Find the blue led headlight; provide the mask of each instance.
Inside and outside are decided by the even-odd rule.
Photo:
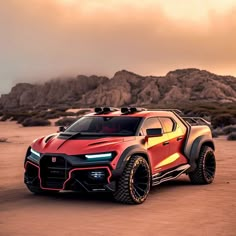
[[[89,154],[85,155],[86,159],[95,161],[96,160],[102,160],[100,161],[107,160],[111,160],[113,157],[113,153],[109,152],[111,153],[105,153],[93,154]]]
[[[30,156],[28,158],[33,161],[37,163],[38,163],[41,155],[40,153],[31,148],[30,151]]]

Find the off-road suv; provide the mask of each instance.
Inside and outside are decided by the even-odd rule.
[[[151,187],[176,178],[182,174],[187,174],[193,184],[210,184],[214,178],[216,166],[214,151],[215,149],[209,125],[193,125],[175,111],[163,110],[148,110],[136,108],[124,108],[120,109],[106,108],[96,108],[95,112],[82,117],[69,127],[65,129],[61,127],[60,132],[35,140],[28,149],[25,159],[25,184],[31,192],[39,194],[44,193],[54,193],[63,190],[94,192],[113,192],[114,198],[118,201],[130,204],[138,204],[145,201],[149,193]]]

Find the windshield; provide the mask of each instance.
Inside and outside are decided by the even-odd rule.
[[[141,119],[140,117],[110,117],[94,116],[92,117],[83,117],[69,127],[66,131],[67,132],[76,132],[87,133],[97,135],[115,135],[130,136],[134,136],[135,134]]]

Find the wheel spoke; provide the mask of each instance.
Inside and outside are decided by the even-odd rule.
[[[148,174],[146,173],[135,173],[137,179],[143,179],[148,178]]]
[[[135,193],[138,197],[139,199],[141,196],[136,189],[137,188],[133,188],[133,189]]]
[[[205,168],[214,172],[215,171],[215,167],[211,166],[208,166]]]
[[[148,183],[146,182],[138,182],[139,185],[148,185]]]
[[[138,166],[134,173],[133,178],[133,190],[134,196],[135,194],[137,198],[141,198],[145,195],[148,188],[149,178],[149,173],[146,166],[142,165],[141,165],[139,166]]]
[[[212,179],[210,178],[214,177],[215,171],[215,162],[214,155],[213,155],[210,153],[208,153],[207,157],[206,155],[205,164],[205,170],[206,176],[208,179]]]
[[[207,178],[211,178],[213,176],[208,172],[204,173],[206,174]]]
[[[137,185],[134,185],[134,189],[135,188],[143,192],[145,192],[145,190],[144,190]]]
[[[212,177],[214,174],[214,172],[210,171],[207,169],[206,168],[206,172],[208,176],[208,177]]]

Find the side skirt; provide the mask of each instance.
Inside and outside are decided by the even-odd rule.
[[[152,186],[155,186],[163,182],[168,181],[174,179],[175,179],[181,175],[182,174],[186,172],[190,167],[190,165],[189,164],[185,164],[180,166],[175,169],[170,170],[163,173],[159,173],[152,176]]]

